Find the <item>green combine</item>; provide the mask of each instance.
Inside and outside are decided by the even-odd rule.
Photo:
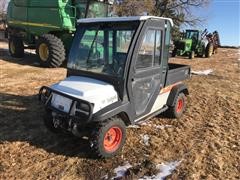
[[[42,66],[47,67],[59,67],[64,61],[68,55],[76,27],[77,19],[86,18],[104,17],[108,16],[109,6],[113,1],[101,0],[40,0],[42,1],[35,0],[10,0],[8,8],[7,20],[8,26],[9,50],[11,56],[19,58],[24,57],[24,48],[35,49]]]

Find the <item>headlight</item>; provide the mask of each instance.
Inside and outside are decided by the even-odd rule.
[[[90,113],[91,109],[89,108],[91,108],[88,104],[80,102],[78,102],[76,103],[75,112],[75,116],[79,117],[85,119],[83,118],[88,118],[91,112]]]
[[[46,103],[46,102],[49,98],[51,94],[51,92],[46,88],[42,87],[39,92],[39,99],[42,103]]]
[[[90,108],[88,104],[77,102],[76,105],[76,109],[79,110],[90,112]]]

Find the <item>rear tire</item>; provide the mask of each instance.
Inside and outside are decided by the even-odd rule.
[[[12,57],[21,58],[24,56],[24,46],[23,42],[20,38],[16,37],[10,37],[9,40],[9,52]]]
[[[191,51],[189,55],[189,59],[194,59],[195,55],[195,52],[193,51]]]
[[[38,43],[37,41],[36,51],[38,55],[40,63],[43,67],[47,67],[54,68],[61,66],[63,62],[65,59],[66,53],[65,55],[65,50],[62,40],[57,37],[51,34],[45,34],[40,37],[39,38]]]
[[[211,57],[213,53],[213,48],[214,48],[212,43],[208,43],[207,48],[206,46],[205,57],[207,58]]]
[[[98,124],[95,130],[94,129],[90,138],[91,147],[95,156],[102,158],[108,158],[112,157],[118,153],[122,148],[125,142],[126,138],[126,127],[124,123],[121,119],[117,117],[113,117],[104,122]]]
[[[172,107],[171,105],[167,111],[166,110],[166,115],[171,118],[175,118],[179,119],[183,114],[184,110],[185,112],[186,106],[186,97],[184,93],[183,92],[179,93]]]

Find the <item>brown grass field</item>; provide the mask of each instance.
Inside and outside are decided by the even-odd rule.
[[[110,179],[115,176],[114,169],[128,161],[134,167],[129,169],[125,179],[138,179],[145,175],[152,176],[156,171],[155,164],[174,161],[180,161],[179,165],[167,179],[240,179],[240,53],[239,49],[219,49],[218,53],[209,58],[196,58],[192,61],[185,58],[172,58],[172,62],[187,64],[191,65],[193,70],[213,69],[213,74],[206,76],[193,75],[191,79],[186,81],[190,92],[186,112],[180,120],[172,120],[161,116],[153,118],[137,128],[127,128],[127,141],[121,154],[111,159],[101,160],[90,157],[87,141],[78,138],[57,136],[47,131],[43,124],[42,117],[44,109],[37,99],[37,94],[40,87],[44,85],[50,85],[64,79],[66,75],[66,69],[62,68],[54,69],[40,68],[35,54],[29,53],[22,59],[16,59],[9,56],[6,42],[0,42],[0,168],[0,179],[105,179]],[[141,136],[146,134],[150,137],[148,146],[142,143]],[[156,125],[160,125],[165,128],[158,129]]]

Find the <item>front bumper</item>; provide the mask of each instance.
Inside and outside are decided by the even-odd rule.
[[[72,120],[76,123],[79,124],[84,124],[88,123],[92,120],[93,108],[94,105],[88,102],[71,96],[55,90],[45,86],[44,86],[40,89],[39,94],[39,101],[41,101],[44,105],[46,109],[56,113],[65,119]],[[52,101],[53,95],[58,95],[60,96],[71,100],[71,102],[69,110],[65,111],[61,110],[61,108],[57,108],[52,105]]]

